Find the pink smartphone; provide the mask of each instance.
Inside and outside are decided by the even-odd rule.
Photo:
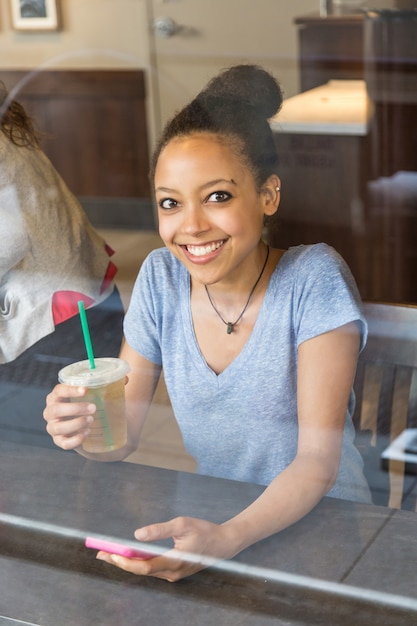
[[[135,549],[120,543],[104,540],[93,537],[86,537],[85,542],[85,547],[100,550],[111,554],[115,554],[131,558],[138,558],[144,560],[150,559],[158,555]]]

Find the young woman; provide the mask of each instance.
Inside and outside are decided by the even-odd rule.
[[[162,367],[173,408],[189,452],[196,457],[200,473],[267,485],[262,495],[239,515],[219,525],[193,518],[180,518],[136,530],[136,538],[144,542],[172,537],[175,549],[166,555],[143,561],[99,553],[99,557],[131,572],[175,580],[195,572],[203,566],[181,559],[181,550],[216,558],[230,558],[248,546],[292,524],[309,512],[326,495],[369,502],[369,492],[363,475],[360,457],[353,445],[352,386],[358,354],[365,341],[366,327],[353,277],[340,257],[325,244],[294,247],[287,251],[269,248],[262,238],[265,217],[276,214],[281,192],[276,151],[268,121],[280,108],[283,96],[274,78],[257,66],[235,66],[212,80],[204,90],[167,125],[156,151],[151,170],[159,216],[159,230],[166,247],[151,253],[141,268],[125,320],[125,342],[121,355],[132,366],[126,391],[129,408],[129,444],[124,450],[103,455],[100,460],[124,459],[136,446]],[[58,385],[48,397],[44,414],[48,430],[57,445],[65,449],[79,448],[96,406],[81,402],[85,390]],[[68,397],[81,399],[75,404],[64,402]]]

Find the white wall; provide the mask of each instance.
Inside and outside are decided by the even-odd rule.
[[[0,68],[15,69],[32,69],[38,67],[63,68],[82,68],[142,67],[147,73],[147,77],[150,81],[152,63],[150,21],[153,9],[151,0],[60,0],[63,27],[61,31],[45,33],[27,33],[17,32],[12,29],[9,0],[0,0]],[[293,21],[294,17],[318,11],[319,0],[293,0],[289,2],[277,0],[279,18],[274,17],[274,48],[281,63],[285,87],[286,97],[297,93],[299,82],[297,60],[298,54],[297,33]],[[155,128],[153,117],[153,86],[150,82],[148,107],[150,124],[150,139],[153,144]],[[247,20],[251,21],[249,6],[256,13],[256,1],[244,3]],[[169,0],[160,0],[165,12],[169,14]],[[254,37],[262,39],[263,33],[255,33]],[[189,22],[193,21],[193,16],[189,14]],[[251,40],[252,50],[255,43]]]
[[[0,67],[21,69],[32,68],[46,64],[53,67],[69,68],[88,67],[122,67],[129,66],[142,67],[149,64],[149,48],[146,12],[146,0],[60,0],[63,27],[61,31],[40,33],[12,31],[9,0],[0,0]]]

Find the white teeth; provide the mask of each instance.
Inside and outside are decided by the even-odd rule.
[[[216,242],[205,246],[201,246],[189,245],[186,246],[189,253],[195,256],[202,256],[210,253],[221,247],[225,241],[219,241],[221,242]]]

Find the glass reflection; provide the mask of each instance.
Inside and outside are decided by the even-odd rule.
[[[367,66],[365,81],[372,106],[370,106],[368,132],[350,154],[361,159],[355,195],[348,195],[340,183],[347,171],[335,157],[339,135],[325,133],[325,142],[310,144],[307,128],[289,131],[300,150],[310,158],[301,158],[288,171],[295,176],[295,185],[329,196],[330,181],[336,180],[334,195],[348,198],[339,231],[326,216],[329,211],[323,199],[321,209],[324,216],[323,229],[315,216],[313,192],[303,194],[309,217],[296,207],[297,220],[291,220],[291,180],[283,177],[279,165],[274,175],[280,178],[272,185],[264,186],[264,179],[255,188],[254,197],[262,189],[262,212],[268,212],[270,201],[280,203],[281,226],[277,231],[271,222],[266,225],[253,213],[252,233],[261,232],[263,244],[246,268],[241,303],[236,292],[229,289],[235,298],[222,298],[226,292],[217,290],[219,276],[202,279],[204,255],[221,256],[218,252],[234,234],[235,224],[216,224],[216,231],[204,213],[190,217],[186,231],[172,226],[181,208],[179,206],[196,197],[195,189],[184,183],[192,168],[177,172],[173,184],[160,161],[151,174],[158,181],[155,205],[151,204],[149,188],[135,188],[133,183],[125,197],[121,188],[136,177],[146,180],[147,163],[141,163],[133,158],[131,176],[119,182],[128,168],[122,165],[131,149],[106,150],[110,163],[109,186],[101,198],[100,185],[91,190],[89,181],[100,178],[94,167],[81,183],[81,174],[74,169],[74,207],[77,194],[95,223],[96,208],[102,206],[103,214],[93,227],[97,241],[105,240],[117,251],[112,260],[117,267],[116,284],[122,297],[118,293],[108,308],[106,320],[96,319],[97,337],[93,339],[97,353],[103,349],[105,356],[119,353],[121,317],[130,304],[132,313],[126,317],[131,329],[134,322],[128,320],[145,316],[137,307],[132,281],[149,250],[163,245],[154,228],[156,212],[163,242],[184,264],[192,276],[191,310],[184,314],[193,315],[193,332],[214,380],[218,380],[229,363],[217,355],[227,346],[227,340],[237,338],[247,312],[251,321],[259,299],[251,297],[245,310],[247,298],[259,275],[261,281],[268,273],[260,275],[265,259],[281,263],[273,249],[324,241],[343,255],[346,246],[354,253],[347,260],[363,300],[390,300],[396,303],[390,309],[368,304],[358,316],[363,337],[368,322],[368,346],[361,352],[354,387],[356,401],[352,393],[347,401],[348,414],[342,447],[342,459],[335,489],[343,484],[337,498],[324,498],[316,507],[315,488],[324,493],[328,491],[315,480],[310,468],[302,474],[300,488],[292,489],[277,518],[291,510],[294,494],[303,494],[301,508],[307,517],[270,538],[259,537],[259,530],[251,535],[260,540],[231,560],[222,560],[233,554],[219,554],[220,561],[199,554],[202,550],[194,550],[191,560],[210,569],[189,578],[199,594],[215,610],[216,598],[204,595],[205,581],[225,580],[232,586],[247,576],[256,579],[256,590],[267,580],[275,598],[285,588],[290,596],[300,590],[315,599],[314,610],[320,615],[320,601],[326,594],[342,603],[360,602],[365,614],[374,615],[382,608],[408,619],[416,609],[413,598],[415,596],[399,570],[398,553],[404,567],[404,551],[412,562],[412,548],[404,539],[411,536],[413,521],[407,512],[394,512],[386,507],[415,509],[415,463],[412,449],[406,450],[415,428],[416,386],[416,326],[413,319],[413,304],[416,303],[413,279],[415,164],[396,165],[390,173],[376,168],[377,163],[395,160],[396,150],[386,152],[383,133],[377,130],[377,116],[380,114],[370,85],[371,62]],[[24,534],[27,540],[25,551],[41,537],[53,537],[61,562],[48,563],[58,571],[76,545],[77,557],[71,561],[74,569],[86,567],[93,575],[127,583],[128,576],[106,563],[93,562],[93,556],[86,556],[82,542],[86,533],[133,544],[134,531],[142,525],[166,522],[180,516],[211,520],[210,523],[221,525],[265,494],[264,486],[274,478],[268,462],[259,461],[259,451],[251,450],[255,438],[264,439],[271,457],[295,459],[300,427],[294,424],[291,443],[282,446],[265,427],[249,426],[242,417],[248,409],[259,420],[258,411],[232,394],[239,395],[232,384],[226,391],[225,398],[240,407],[236,417],[242,421],[235,430],[241,439],[232,463],[245,469],[230,473],[224,460],[236,448],[239,438],[220,436],[218,449],[205,466],[213,425],[206,425],[206,407],[212,402],[213,390],[207,384],[204,399],[196,401],[202,393],[197,384],[194,390],[189,360],[178,358],[181,345],[172,346],[172,371],[164,359],[164,374],[170,398],[160,384],[138,448],[135,433],[127,463],[101,464],[52,448],[49,436],[45,435],[41,401],[55,383],[62,358],[69,362],[85,356],[78,318],[72,313],[72,325],[58,324],[64,332],[59,336],[56,329],[48,340],[48,347],[24,352],[31,359],[27,371],[19,357],[12,360],[14,375],[4,364],[0,366],[4,443],[1,445],[5,487],[2,496],[2,528],[12,528],[16,549]],[[29,273],[29,282],[39,294],[43,276],[58,279],[57,291],[64,291],[58,268],[74,267],[74,260],[86,248],[79,243],[73,244],[67,222],[60,217],[60,227],[52,228],[52,219],[47,219],[48,229],[42,227],[38,238],[48,249],[42,253],[49,260],[48,271]],[[11,248],[18,255],[20,245],[9,245],[16,231],[24,232],[23,223],[26,222],[19,198],[25,188],[22,179],[12,186],[2,185],[0,209],[11,225],[2,231],[4,249]],[[146,124],[141,129],[147,153],[147,142],[158,134],[157,80],[162,77],[157,64],[138,63],[144,70],[154,107],[150,112],[148,99]],[[238,171],[235,167],[230,176],[221,174],[222,187],[214,186],[204,198],[206,205],[222,205],[222,209],[232,199]],[[121,229],[126,223],[122,217],[129,214],[129,207],[142,208],[150,218],[151,230]],[[270,393],[271,366],[269,356],[260,357],[265,379],[252,394],[259,405]],[[296,398],[297,379],[292,385],[277,385],[276,393],[289,395],[282,404],[293,413],[298,411],[291,406]],[[107,120],[121,120],[131,136],[138,132],[137,120],[132,125],[127,108],[112,116],[110,103]],[[195,458],[198,460],[197,471],[209,475],[179,474],[136,464],[146,461],[147,465],[169,464],[174,469],[195,469]],[[292,73],[291,86],[297,71],[298,55],[290,62],[281,54],[277,65],[281,65],[284,78]],[[319,439],[327,441],[331,455],[339,446],[337,430],[324,428]],[[374,505],[352,501],[366,500],[360,469],[363,462]],[[95,103],[84,119],[82,141],[87,152],[86,129],[94,125]],[[43,187],[39,204],[50,201],[62,184]],[[223,342],[207,340],[208,329],[216,325],[225,332]],[[197,433],[200,439],[194,438],[188,415],[201,416]],[[382,569],[381,554],[390,554],[393,576]],[[100,226],[107,206],[115,227],[113,230]],[[203,142],[194,149],[212,155],[213,143]],[[279,151],[287,138],[274,129],[274,140]],[[323,313],[315,309],[310,310],[315,327],[322,321]],[[3,295],[4,322],[11,310],[9,296]],[[215,307],[213,308],[203,290],[198,298],[198,285],[206,284]],[[147,384],[152,393],[156,380],[155,372],[148,372]],[[346,364],[348,357],[342,351],[344,340],[340,337],[338,357]],[[290,360],[280,350],[279,368],[287,367]],[[55,154],[65,169],[63,142]],[[304,429],[310,446],[318,429]],[[394,81],[400,76],[397,63],[388,69]],[[42,555],[33,547],[32,563],[42,562]],[[149,345],[140,343],[140,355],[150,356]],[[262,515],[262,525],[276,502],[269,503]],[[86,263],[89,269],[77,275],[83,279],[91,275],[91,259]],[[226,151],[213,151],[217,167]],[[186,77],[183,60],[178,59],[177,72]],[[232,319],[230,336],[227,335],[222,321]],[[116,610],[127,617],[134,603]],[[60,261],[50,261],[53,247],[59,251]],[[64,553],[58,551],[61,537],[69,549]],[[241,147],[227,148],[233,157],[241,153]],[[319,390],[320,368],[314,367],[316,385]],[[411,124],[397,134],[409,138]],[[103,134],[111,132],[112,122],[101,126]],[[199,323],[195,311],[200,311],[205,303],[204,315]],[[179,434],[172,415],[175,412],[183,435]],[[200,162],[200,171],[208,172],[207,160]],[[68,262],[62,259],[62,251],[69,247]],[[407,50],[411,66],[414,52],[411,45]],[[231,609],[220,593],[217,602]],[[136,399],[132,400],[136,410],[145,412]],[[353,483],[355,494],[349,494],[345,486]],[[302,612],[290,614],[292,619],[303,619]],[[250,470],[244,454],[253,455]],[[416,104],[411,98],[408,109],[413,113]],[[178,375],[178,360],[184,363],[183,371]],[[161,155],[168,154],[169,144],[162,147]],[[6,268],[7,278],[17,262]],[[414,12],[407,14],[408,23],[413,22]],[[100,99],[104,104],[109,96],[103,92]],[[171,294],[174,299],[182,294],[177,289]],[[134,362],[143,376],[143,364]],[[51,147],[50,162],[54,163],[54,148]],[[326,300],[326,315],[333,299]],[[109,599],[109,614],[116,609]],[[346,302],[340,303],[344,312],[349,308]],[[151,362],[160,363],[152,351]],[[330,386],[340,389],[340,379]],[[285,616],[283,605],[274,605]],[[253,367],[253,360],[246,361],[246,368]],[[10,555],[4,541],[3,555]],[[244,392],[255,382],[249,379]],[[42,131],[42,116],[36,119]],[[75,125],[68,135],[77,135]],[[47,246],[47,235],[55,240]],[[191,263],[199,258],[197,270]],[[266,309],[270,317],[275,313],[271,308]],[[306,297],[306,290],[301,290],[301,299]],[[69,288],[82,294],[84,289]],[[352,146],[351,135],[345,145]],[[316,151],[326,152],[324,159]],[[89,161],[93,166],[97,153]],[[144,246],[138,255],[136,246]],[[299,344],[309,344],[310,337]],[[116,182],[110,190],[110,179]],[[241,324],[238,315],[244,311]],[[133,330],[127,340],[133,341]]]

